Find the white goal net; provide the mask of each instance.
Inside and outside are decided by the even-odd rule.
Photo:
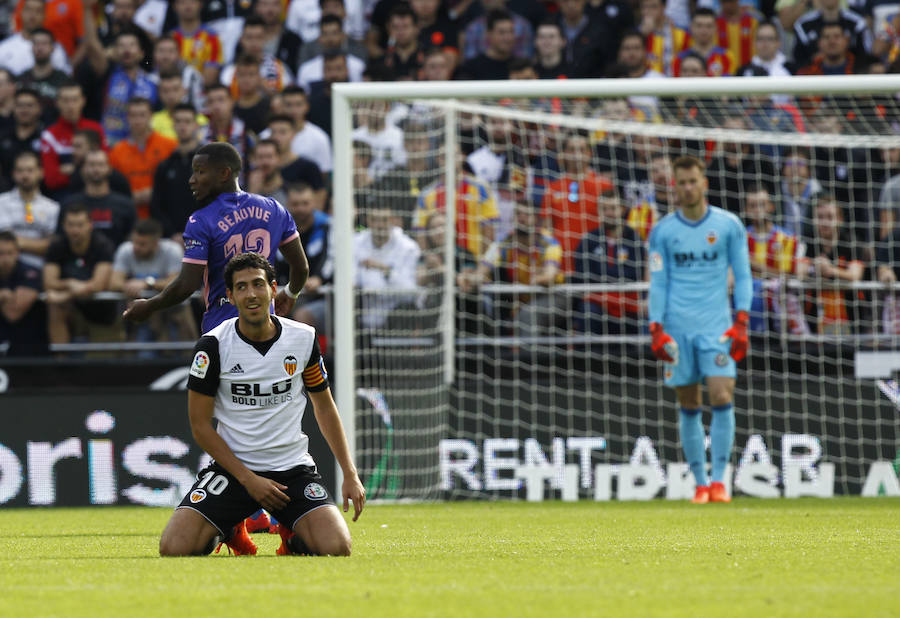
[[[900,441],[895,370],[900,368],[900,308],[894,298],[900,195],[900,77],[625,81],[336,85],[334,106],[336,247],[335,378],[339,407],[352,432],[358,467],[373,498],[525,497],[528,475],[545,480],[546,496],[634,499],[693,495],[678,438],[675,393],[662,386],[660,367],[650,354],[646,314],[646,242],[654,223],[675,208],[671,162],[686,153],[706,162],[710,203],[737,214],[749,229],[754,278],[750,357],[739,368],[736,396],[737,433],[730,480],[738,493],[761,496],[892,493],[900,487],[885,471],[896,463]]]

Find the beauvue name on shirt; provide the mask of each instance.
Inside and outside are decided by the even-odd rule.
[[[268,223],[271,212],[261,207],[253,206],[241,208],[223,216],[217,223],[218,226],[223,232],[228,230],[237,223],[245,220],[251,218],[259,219]]]

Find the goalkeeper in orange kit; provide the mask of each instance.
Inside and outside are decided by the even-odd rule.
[[[680,433],[683,451],[696,481],[695,503],[731,501],[724,483],[725,470],[731,455],[735,432],[733,400],[737,362],[745,357],[748,346],[747,330],[752,293],[752,282],[746,228],[736,216],[706,202],[707,181],[703,162],[687,155],[674,161],[675,187],[680,209],[664,218],[653,229],[650,236],[649,268],[650,272],[649,314],[653,354],[665,363],[665,383],[675,388],[680,408]],[[702,420],[702,385],[705,381],[713,414],[710,426],[712,470],[711,483],[706,468],[705,435]],[[729,267],[734,275],[734,320],[728,290]]]

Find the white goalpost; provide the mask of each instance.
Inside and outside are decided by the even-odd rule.
[[[900,74],[838,77],[652,79],[334,84],[332,88],[334,283],[333,388],[352,451],[371,497],[390,499],[507,498],[619,499],[682,498],[693,492],[678,442],[675,395],[663,387],[660,369],[650,354],[642,303],[646,293],[646,232],[675,205],[666,191],[666,166],[683,153],[704,158],[710,180],[709,201],[763,227],[767,219],[779,227],[755,239],[756,282],[750,357],[739,368],[736,402],[738,432],[729,480],[740,494],[767,496],[900,493],[893,465],[900,465],[900,415],[884,387],[900,368],[900,313],[894,285],[878,269],[894,242],[888,230],[900,205],[882,201],[882,187],[900,172]],[[584,235],[606,219],[595,196],[615,193],[625,239],[606,237],[600,257],[578,252]],[[527,275],[550,245],[559,247],[561,273],[551,285],[533,285]],[[530,254],[506,243],[531,215],[534,227],[549,226]],[[834,279],[816,258],[824,249],[833,253],[835,265],[862,264],[863,274],[852,282]],[[830,245],[825,218],[834,211],[841,243]],[[754,219],[752,200],[768,197],[772,210]],[[386,264],[404,250],[418,263]],[[390,217],[385,238],[375,239],[383,218]],[[588,160],[577,159],[577,147],[587,148]],[[358,247],[370,259],[357,265]]]

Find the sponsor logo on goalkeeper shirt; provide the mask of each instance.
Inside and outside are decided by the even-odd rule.
[[[673,252],[672,256],[676,266],[681,267],[689,267],[705,263],[711,263],[718,260],[718,251],[705,251],[698,253],[691,251],[687,252]]]
[[[310,500],[323,500],[327,497],[327,493],[324,487],[317,483],[309,483],[304,490],[304,496]]]

